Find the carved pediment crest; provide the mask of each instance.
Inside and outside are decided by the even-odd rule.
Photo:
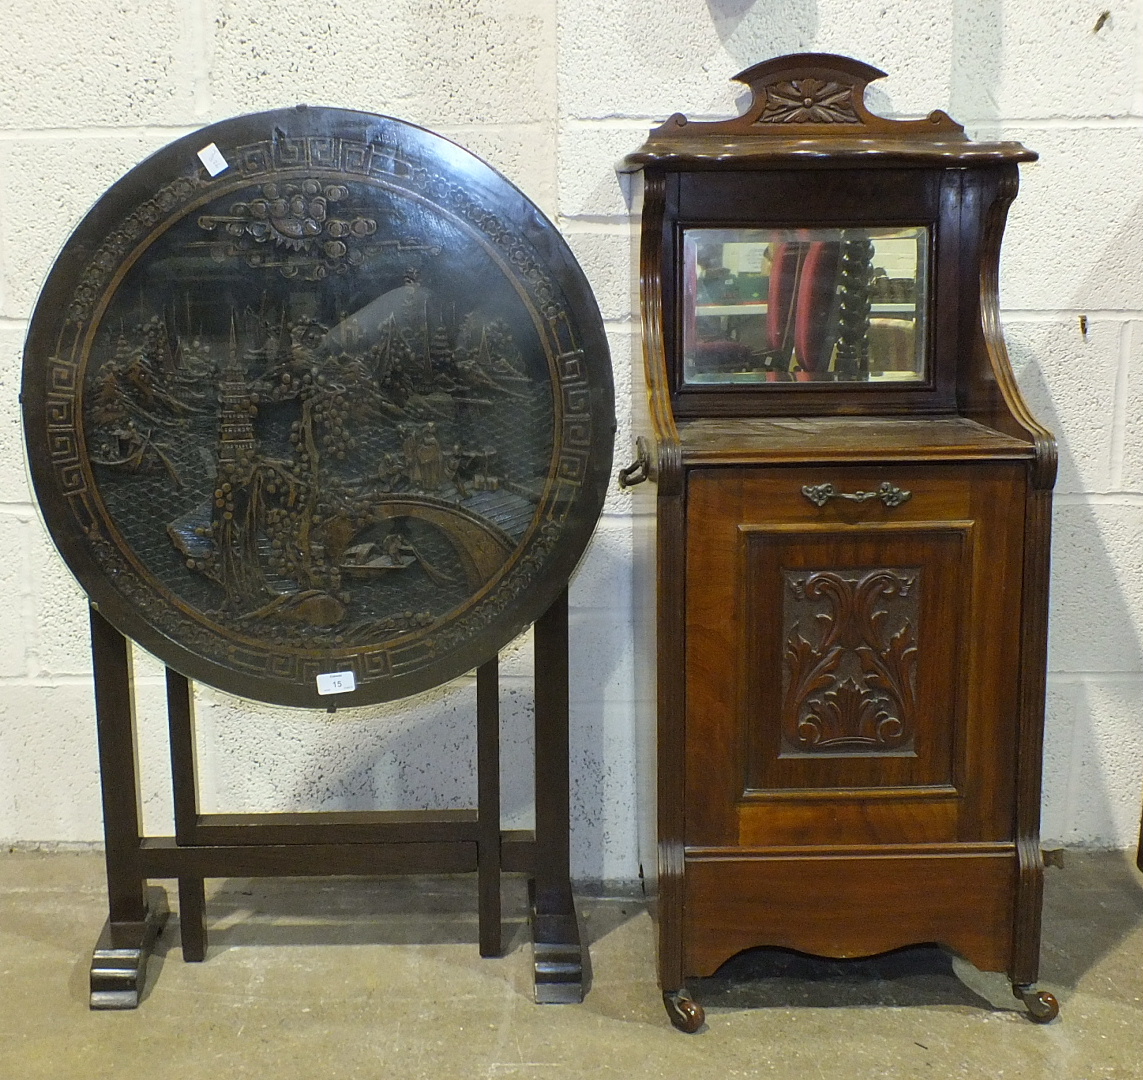
[[[835,54],[807,53],[787,55],[758,63],[733,77],[750,88],[754,98],[743,114],[727,121],[693,122],[677,113],[652,134],[652,138],[685,129],[693,135],[756,135],[770,132],[810,137],[822,134],[944,140],[965,140],[963,127],[939,109],[921,119],[899,120],[875,115],[865,106],[865,89],[868,83],[886,76],[883,71],[857,60]]]

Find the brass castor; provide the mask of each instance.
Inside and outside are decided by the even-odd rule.
[[[1047,991],[1035,989],[1033,985],[1013,985],[1013,994],[1023,1002],[1028,1012],[1029,1017],[1033,1022],[1041,1024],[1049,1023],[1057,1017],[1059,1012],[1059,1004],[1054,995]]]
[[[705,1020],[705,1012],[701,1005],[690,998],[684,990],[663,992],[663,1002],[671,1022],[677,1029],[687,1033],[693,1033],[699,1030]]]

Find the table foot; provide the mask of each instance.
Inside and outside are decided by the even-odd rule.
[[[148,889],[146,914],[142,922],[106,922],[94,950],[90,971],[90,1008],[94,1010],[126,1010],[138,1007],[145,981],[147,964],[155,944],[169,916],[169,910],[165,890],[156,887]]]

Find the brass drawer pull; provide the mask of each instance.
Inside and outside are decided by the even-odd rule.
[[[832,483],[802,486],[802,493],[818,507],[823,507],[831,498],[838,498],[856,502],[864,502],[879,498],[886,507],[897,507],[911,498],[911,491],[903,490],[887,481],[881,483],[876,491],[839,492]]]

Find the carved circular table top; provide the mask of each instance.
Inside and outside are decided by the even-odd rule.
[[[244,696],[292,706],[364,704],[399,697],[445,682],[489,658],[544,611],[565,585],[597,521],[608,482],[614,431],[612,378],[601,318],[582,273],[556,230],[522,193],[478,159],[438,136],[398,120],[344,110],[302,107],[227,120],[170,144],[113,185],[78,227],[56,262],[34,312],[25,353],[23,395],[26,435],[37,496],[55,543],[93,602],[119,630],[186,675]],[[318,676],[342,673],[338,697],[318,692]]]

